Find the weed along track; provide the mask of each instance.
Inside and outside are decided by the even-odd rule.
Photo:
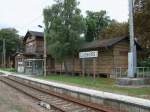
[[[25,81],[22,81],[22,78],[21,80],[13,77],[14,76],[9,76],[7,77],[1,77],[1,81],[2,81],[8,85],[22,92],[27,95],[36,99],[40,102],[43,102],[49,105],[50,110],[52,110],[52,112],[120,112],[117,110],[115,110],[111,108],[107,108],[103,106],[96,104],[90,103],[85,101],[81,101],[79,100],[68,96],[53,92],[50,91],[39,87],[33,83],[25,83]],[[27,79],[26,82],[28,81]]]

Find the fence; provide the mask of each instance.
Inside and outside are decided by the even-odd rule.
[[[115,78],[120,78],[127,77],[128,73],[128,68],[122,67],[118,67],[114,68],[112,72],[112,76]],[[136,77],[139,78],[150,78],[150,67],[136,67]]]
[[[150,79],[150,67],[136,67],[136,69],[137,77],[141,77],[144,78],[149,77]]]

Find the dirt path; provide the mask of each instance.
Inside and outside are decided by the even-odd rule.
[[[38,101],[36,101],[30,97],[29,97],[14,89],[1,82],[0,83],[0,112],[48,112],[48,110],[46,110],[38,105],[37,102]]]

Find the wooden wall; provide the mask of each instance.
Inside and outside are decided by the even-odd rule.
[[[55,60],[50,56],[47,57],[47,61],[46,66],[47,64],[46,68],[48,73],[55,71]]]
[[[99,52],[98,56],[99,55],[98,59],[97,57],[95,63],[96,69],[96,74],[103,73],[108,74],[106,73],[111,73],[111,72],[113,65],[113,50],[112,48],[109,48],[105,49],[97,49]],[[73,61],[73,59],[69,59],[66,61],[67,69],[68,67],[68,72],[70,72],[81,73],[83,68],[83,60],[76,57]],[[86,74],[93,74],[93,64],[94,66],[93,58],[88,58],[90,59],[84,59],[84,70]],[[62,72],[65,71],[64,62],[62,65],[59,63],[55,62],[55,70],[59,72],[60,70],[61,72],[61,66],[62,68]]]
[[[96,72],[99,73],[109,74],[108,73],[110,74],[112,70],[113,66],[113,48],[106,48],[102,50],[99,50],[99,57],[98,57],[96,62],[97,62]]]
[[[36,53],[41,54],[45,53],[44,52],[44,42],[43,38],[37,37],[36,40]]]
[[[55,71],[58,72],[65,72],[65,64],[66,64],[68,72],[70,73],[74,72],[77,73],[81,73],[82,70],[81,65],[81,60],[78,58],[73,58],[75,59],[71,58],[69,59],[67,59],[65,63],[63,62],[64,63],[55,62]]]
[[[32,36],[30,37],[28,37],[25,43],[25,45],[26,51],[24,52],[28,53],[32,53],[43,54],[44,48],[44,42],[42,37],[38,37]]]
[[[114,49],[113,47],[114,51],[113,49],[114,61],[114,67],[123,67],[127,68],[128,66],[128,56],[129,48],[129,44],[128,40],[124,40],[118,43],[119,44],[114,45]]]
[[[119,42],[113,46],[107,48],[103,48],[93,49],[94,50],[98,50],[99,54],[98,55],[98,59],[97,57],[93,63],[93,58],[85,59],[84,60],[84,70],[86,74],[93,74],[93,66],[95,61],[96,73],[97,74],[112,74],[113,68],[118,67],[127,67],[128,65],[128,55],[129,45],[128,40],[121,40],[123,41]],[[71,59],[71,58],[66,61],[67,69],[68,67],[68,72],[72,73],[73,72],[77,73],[81,73],[83,68],[83,60],[78,57],[74,58],[76,59]],[[63,62],[62,65],[59,63],[55,62],[55,71],[58,72],[62,71],[63,72],[65,71],[65,67]]]

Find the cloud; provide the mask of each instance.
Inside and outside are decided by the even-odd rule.
[[[27,30],[40,30],[41,32],[41,29],[37,28],[37,25],[42,24],[43,24],[43,15],[42,17],[43,8],[48,7],[46,6],[51,5],[54,3],[53,0],[0,0],[0,27],[8,27],[8,26],[17,28],[18,31],[19,29],[19,33],[23,35],[25,34]],[[127,21],[128,17],[128,0],[77,0],[81,2],[80,3],[79,8],[83,11],[81,12],[85,15],[86,10],[90,10],[95,11],[105,10],[107,11],[109,16],[113,19],[115,19],[119,21]]]

